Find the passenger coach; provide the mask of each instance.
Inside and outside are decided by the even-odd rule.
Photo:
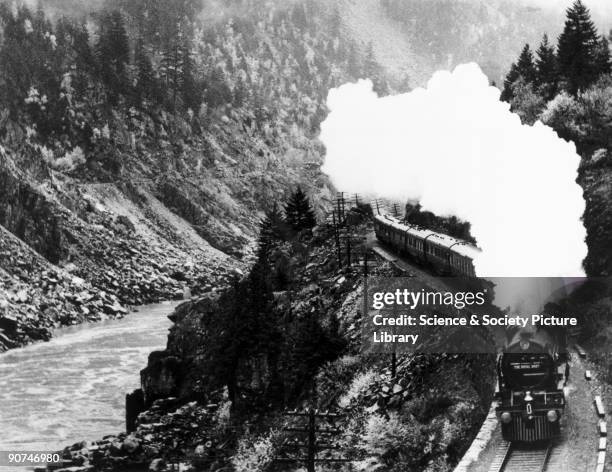
[[[447,275],[457,275],[475,277],[473,261],[480,251],[472,245],[464,241],[455,238],[401,222],[396,218],[386,215],[376,215],[374,219],[375,232],[378,239],[400,253],[409,255],[421,262],[433,266],[439,273]]]

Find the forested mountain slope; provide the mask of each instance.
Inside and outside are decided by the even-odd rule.
[[[233,267],[246,261],[259,219],[270,204],[300,183],[321,209],[332,192],[326,177],[319,172],[323,152],[315,137],[325,112],[324,101],[329,88],[363,75],[367,62],[356,45],[342,36],[331,15],[309,2],[260,9],[256,2],[240,2],[240,14],[208,19],[198,2],[112,1],[99,10],[62,17],[68,4],[53,1],[34,9],[12,2],[0,3],[0,181],[0,224],[53,264],[53,270],[71,273],[126,305],[182,296],[188,286],[194,292],[207,290]],[[2,326],[6,347],[49,335],[23,332],[26,311],[35,311],[47,327],[64,322],[32,301],[34,296],[18,297],[24,283],[26,292],[40,284],[46,297],[64,289],[59,284],[43,284],[17,273],[15,283],[3,284],[0,294],[3,316],[12,318]],[[71,295],[58,300],[57,311],[83,312],[80,301]],[[10,274],[16,269],[8,265],[2,268]],[[111,317],[123,312],[106,310]]]

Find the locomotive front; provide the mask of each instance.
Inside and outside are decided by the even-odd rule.
[[[545,331],[539,331],[535,334],[518,332],[510,341],[498,359],[497,370],[498,374],[497,411],[500,419],[503,438],[510,441],[529,442],[548,440],[560,434],[560,423],[565,404],[564,386],[569,373],[566,354],[558,352],[559,343]]]

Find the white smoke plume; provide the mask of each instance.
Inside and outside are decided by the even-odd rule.
[[[437,72],[428,83],[427,88],[396,96],[378,97],[367,79],[331,90],[327,101],[330,112],[321,129],[321,138],[328,151],[323,169],[340,190],[380,196],[402,201],[419,199],[424,208],[440,215],[454,215],[469,222],[483,254],[475,262],[478,276],[491,277],[570,277],[583,275],[582,262],[586,254],[585,230],[581,220],[585,204],[580,186],[575,182],[580,159],[573,144],[560,139],[552,129],[539,122],[532,126],[523,125],[517,115],[510,112],[509,105],[499,100],[500,91],[488,84],[487,78],[476,64],[459,65],[453,72]]]

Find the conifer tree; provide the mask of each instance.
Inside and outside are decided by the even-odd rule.
[[[595,26],[591,20],[589,11],[581,0],[576,0],[566,13],[567,18],[564,29],[559,38],[557,55],[560,75],[568,92],[575,95],[578,91],[583,90],[595,82],[599,74],[597,59],[597,54],[599,43],[599,38]]]
[[[520,75],[518,71],[517,63],[513,63],[511,66],[509,71],[504,80],[504,87],[502,92],[500,98],[503,101],[509,102],[513,97],[513,84],[519,79]]]
[[[286,236],[286,225],[281,211],[276,203],[274,203],[273,207],[267,212],[260,224],[259,242],[258,243],[260,256],[267,253],[272,245],[276,242],[284,240]]]
[[[153,99],[157,99],[157,86],[154,72],[152,64],[145,50],[144,42],[141,37],[136,43],[134,57],[135,64],[137,71],[137,83],[135,92],[140,102],[144,98]]]
[[[216,67],[210,74],[208,79],[205,100],[208,105],[213,108],[224,105],[232,101],[232,93],[227,83],[224,71],[220,67]]]
[[[556,95],[558,80],[556,58],[554,47],[549,43],[548,36],[545,34],[539,47],[536,53],[536,67],[537,73],[536,80],[536,84],[539,88],[545,100],[550,100]]]
[[[310,230],[316,225],[316,218],[307,197],[299,186],[291,196],[285,208],[286,220],[287,224],[295,231]]]
[[[528,43],[526,44],[521,53],[517,62],[512,64],[510,69],[504,81],[504,88],[500,98],[504,101],[511,102],[514,97],[513,89],[516,82],[520,79],[527,84],[534,84],[536,80],[537,74],[536,66],[534,62],[533,54]]]
[[[112,102],[116,101],[120,93],[126,89],[127,82],[126,67],[129,62],[130,49],[128,36],[121,13],[117,10],[113,10],[112,12],[103,14],[100,19],[100,28],[99,37],[96,49],[98,63],[100,70],[100,76],[109,89],[109,96]]]
[[[202,95],[195,76],[195,67],[189,43],[187,42],[182,45],[181,54],[181,62],[180,81],[183,103],[185,107],[197,112],[198,112],[202,101]]]
[[[531,84],[535,83],[537,74],[536,66],[535,66],[533,54],[530,48],[529,44],[526,44],[523,49],[521,53],[517,62],[517,69],[518,73],[523,79],[527,83]]]
[[[80,95],[84,95],[88,87],[89,75],[95,66],[95,58],[89,42],[89,33],[85,24],[76,25],[75,23],[72,32],[73,47],[75,51],[75,63],[76,67],[75,88]]]

